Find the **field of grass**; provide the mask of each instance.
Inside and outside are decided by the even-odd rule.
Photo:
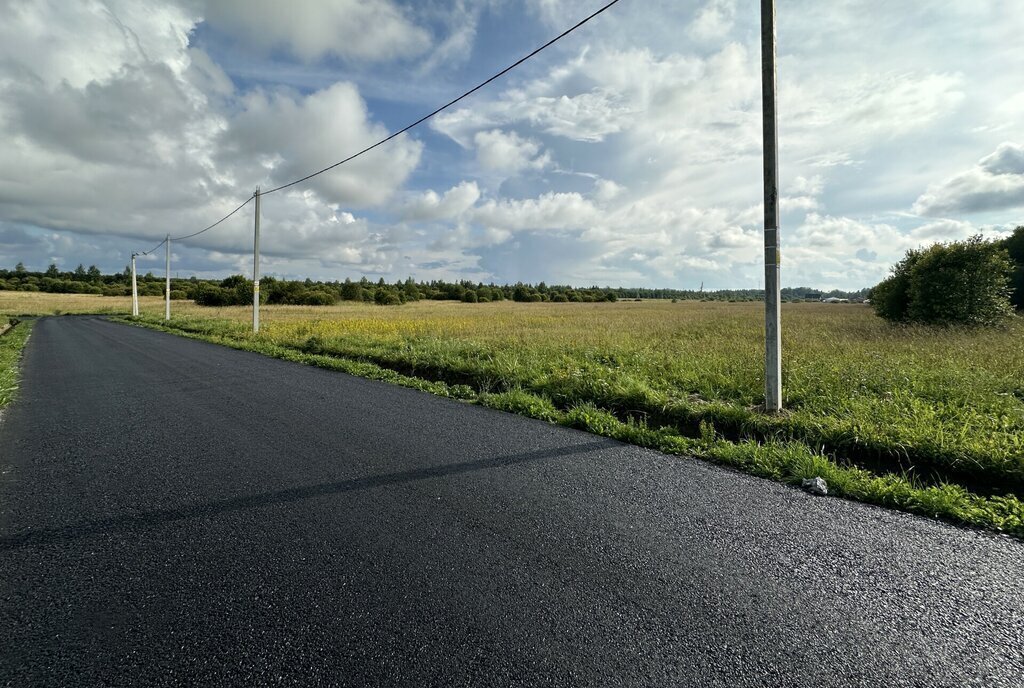
[[[208,309],[181,302],[171,304],[175,317],[167,327],[162,321],[162,302],[144,301],[140,323],[269,354],[382,379],[578,427],[673,453],[705,457],[761,475],[791,482],[821,474],[836,494],[1024,535],[1024,505],[1016,498],[1024,489],[1024,322],[1017,317],[1004,329],[981,331],[893,327],[861,305],[790,304],[784,305],[784,414],[766,416],[756,408],[763,399],[763,307],[757,303],[639,302],[560,304],[421,302],[391,308],[345,303],[332,307],[263,307],[261,334],[251,334],[249,308]],[[105,306],[116,299],[87,297],[99,302],[91,306],[76,299],[58,306],[64,312]],[[0,314],[19,310],[0,293]],[[41,309],[47,295],[29,294]]]
[[[36,292],[0,291],[0,322],[6,322],[6,315],[15,317],[72,314],[129,314],[131,310],[131,297],[106,297],[98,295],[74,294],[55,294]],[[139,301],[145,303],[150,312],[162,311],[163,300],[158,297],[148,297]]]

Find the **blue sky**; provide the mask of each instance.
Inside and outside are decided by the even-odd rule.
[[[372,277],[677,287],[748,288],[761,286],[761,168],[758,3],[748,0],[623,0],[591,24],[437,118],[350,164],[263,200],[263,266],[268,275],[330,279]],[[149,248],[167,234],[186,235],[221,217],[260,186],[267,189],[333,163],[430,111],[597,9],[601,0],[439,1],[354,0],[275,2],[268,0],[81,2],[5,0],[0,41],[0,265],[123,268],[131,251]],[[1024,19],[1014,0],[950,0],[912,4],[864,0],[778,0],[783,285],[850,288],[874,285],[907,248],[980,234],[999,237],[1024,221]],[[251,271],[252,217],[249,208],[209,233],[173,245],[173,272],[211,277]],[[162,256],[142,260],[142,269],[162,270]]]

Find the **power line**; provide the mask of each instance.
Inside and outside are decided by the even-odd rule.
[[[194,233],[178,237],[170,237],[170,241],[179,241],[197,236],[214,228],[234,215],[252,201],[255,196],[255,194],[247,199],[233,210],[217,221]],[[147,251],[136,252],[136,255],[148,255],[165,244],[168,239],[166,238],[151,249]]]
[[[252,201],[255,196],[255,194],[246,199],[246,200],[229,213],[219,220],[196,232],[179,237],[172,237],[172,241],[178,241],[194,237],[212,229],[228,219]]]
[[[383,139],[344,159],[320,170],[290,182],[261,193],[261,195],[268,195],[295,185],[331,170],[360,156],[397,137],[459,102],[504,75],[579,28],[620,1],[613,0],[605,5],[570,28],[507,67],[451,101]]]
[[[147,255],[153,252],[162,246],[166,243],[167,239],[166,238],[158,244],[149,250],[147,251],[136,252],[135,255]]]
[[[260,193],[261,196],[271,194],[298,184],[331,170],[356,158],[376,148],[419,125],[466,98],[509,72],[560,40],[578,29],[619,2],[621,0],[612,0],[599,9],[523,57],[451,101],[381,140],[346,158],[320,170],[285,184]],[[200,235],[216,227],[237,213],[255,198],[255,193],[233,210],[217,221],[196,232],[178,237],[168,237],[149,250],[135,253],[137,255],[148,255],[162,246],[169,240],[179,241]]]

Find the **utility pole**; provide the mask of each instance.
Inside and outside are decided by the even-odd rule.
[[[762,91],[763,109],[764,228],[765,297],[765,412],[779,412],[782,407],[781,335],[780,302],[780,261],[777,140],[776,101],[775,28],[775,0],[761,0]]]
[[[165,320],[170,320],[170,293],[171,289],[170,276],[171,242],[172,241],[168,233],[165,241],[166,249],[166,272],[165,295]]]
[[[131,257],[131,275],[132,297],[132,316],[138,316],[139,314],[137,282],[136,259],[137,253],[132,252]]]
[[[260,283],[259,260],[260,220],[260,190],[258,186],[255,192],[254,249],[253,290],[253,332],[258,334],[259,330]]]

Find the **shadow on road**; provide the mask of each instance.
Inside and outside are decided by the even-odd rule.
[[[254,495],[233,497],[175,509],[161,509],[96,520],[88,520],[62,527],[36,530],[0,537],[0,551],[8,551],[22,548],[78,539],[120,530],[145,529],[176,521],[214,516],[224,513],[300,501],[316,497],[388,486],[433,478],[437,478],[596,451],[616,445],[612,440],[599,440],[571,446],[432,467],[269,492]]]

